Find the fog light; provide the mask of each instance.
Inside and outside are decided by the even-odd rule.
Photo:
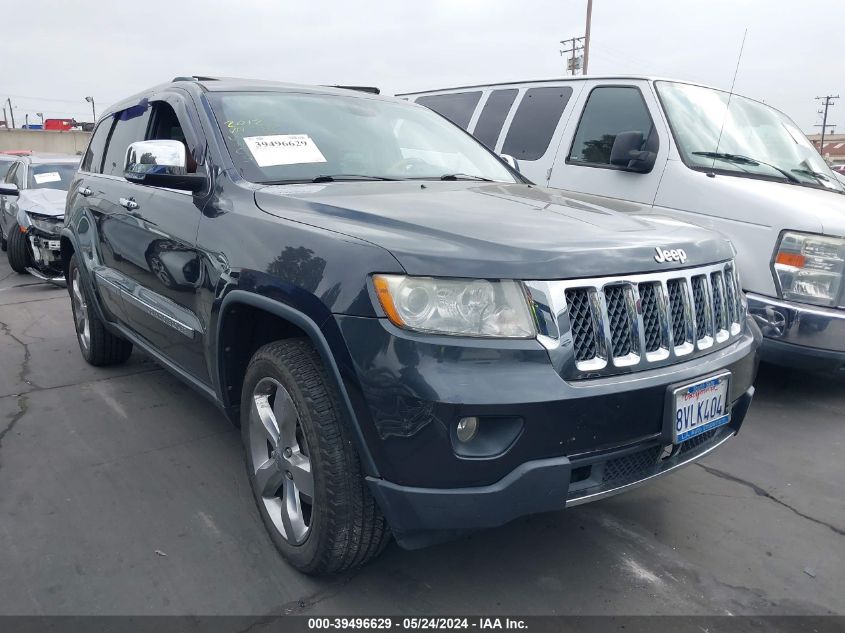
[[[464,442],[468,442],[474,438],[478,430],[479,422],[477,417],[466,417],[459,420],[456,429],[456,434],[459,441]]]

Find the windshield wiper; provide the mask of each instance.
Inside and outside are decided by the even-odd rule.
[[[368,175],[348,174],[336,174],[334,175],[319,175],[311,180],[312,183],[322,183],[342,181],[394,181],[398,179],[392,178]]]
[[[779,172],[791,183],[799,184],[802,182],[788,171],[777,166],[760,160],[741,155],[726,153],[702,151],[690,152],[694,155],[708,158],[752,166],[761,165],[767,166]]]
[[[453,173],[449,174],[444,174],[440,176],[440,180],[446,181],[467,180],[474,180],[488,182],[493,182],[493,180],[488,178],[483,177],[470,174],[462,173]]]
[[[824,174],[810,169],[798,168],[800,169],[792,169],[791,172],[798,173],[804,175],[810,176],[824,182],[829,182],[832,180]]]

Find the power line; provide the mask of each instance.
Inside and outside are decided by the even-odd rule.
[[[839,95],[829,95],[822,97],[816,97],[816,100],[823,100],[823,110],[819,110],[818,113],[823,115],[823,123],[815,125],[815,127],[822,127],[819,147],[819,153],[823,152],[824,140],[827,127],[835,128],[835,124],[827,124],[828,108],[834,105],[833,101],[839,98]]]

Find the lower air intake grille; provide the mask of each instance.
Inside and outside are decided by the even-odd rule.
[[[609,460],[605,463],[603,478],[603,483],[621,483],[640,479],[649,474],[655,467],[662,452],[662,447],[657,446],[622,457]]]

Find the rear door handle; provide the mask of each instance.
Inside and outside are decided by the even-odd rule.
[[[80,186],[78,189],[78,193],[83,196],[90,196],[93,192],[91,189],[84,186]]]
[[[133,200],[135,199],[129,198],[119,198],[119,204],[125,208],[129,210],[134,210],[139,208],[139,204]]]

